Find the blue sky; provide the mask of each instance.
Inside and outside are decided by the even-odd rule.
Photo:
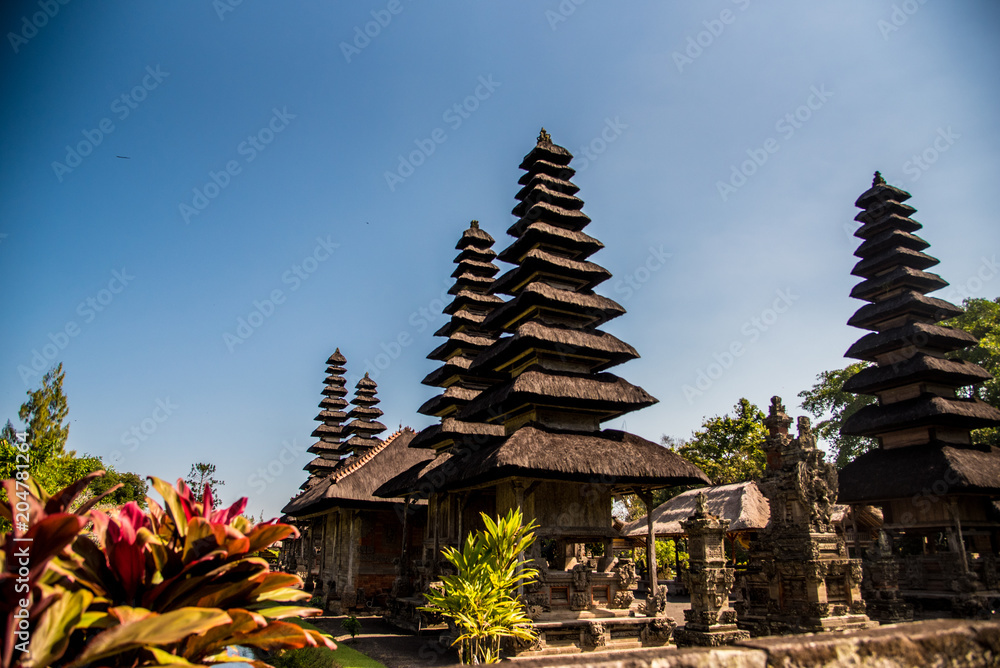
[[[700,3],[541,1],[536,3],[383,1],[342,3],[308,2],[89,3],[9,2],[2,11],[3,138],[0,159],[0,278],[6,325],[0,350],[0,418],[12,417],[47,365],[64,362],[70,410],[70,448],[119,461],[119,468],[173,479],[199,460],[217,464],[225,500],[249,494],[251,511],[274,515],[302,481],[327,357],[339,345],[355,380],[371,364],[389,428],[430,424],[415,409],[436,391],[418,382],[437,365],[429,360],[458,237],[474,217],[506,248],[520,161],[543,126],[573,154],[591,233],[607,245],[594,259],[615,275],[598,290],[623,304],[629,313],[605,326],[643,355],[616,371],[660,399],[659,404],[626,417],[625,428],[646,437],[687,436],[707,417],[728,411],[742,395],[763,406],[778,393],[792,409],[819,372],[844,365],[843,351],[862,334],[845,323],[861,303],[850,299],[855,201],[879,168],[889,182],[911,192],[939,271],[953,285],[938,297],[1000,295],[995,193],[1000,174],[999,5],[993,2],[849,0],[832,4],[717,0]]]

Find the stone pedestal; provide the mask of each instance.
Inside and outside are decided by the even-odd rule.
[[[866,550],[863,560],[863,572],[862,592],[867,608],[867,613],[871,618],[883,623],[895,623],[913,620],[913,608],[900,597],[898,583],[899,565],[892,552],[890,540],[886,532],[880,532],[878,540]]]
[[[673,633],[677,646],[718,646],[750,638],[749,632],[737,628],[737,613],[728,606],[728,595],[735,581],[734,570],[726,567],[724,548],[725,532],[729,525],[729,520],[721,520],[707,511],[705,494],[698,495],[696,513],[681,524],[688,536],[689,568],[685,575],[691,598],[691,608],[684,611],[686,625]]]

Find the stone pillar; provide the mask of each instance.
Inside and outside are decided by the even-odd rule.
[[[696,512],[687,520],[681,523],[688,537],[689,567],[686,576],[691,598],[691,608],[684,611],[686,623],[684,627],[676,630],[674,635],[677,646],[718,646],[748,639],[751,634],[736,627],[736,612],[728,606],[728,596],[735,580],[734,570],[726,566],[724,542],[729,520],[721,520],[707,511],[705,493],[698,494]]]

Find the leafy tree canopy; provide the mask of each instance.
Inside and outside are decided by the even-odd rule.
[[[842,390],[845,381],[871,364],[863,361],[851,364],[844,368],[820,373],[817,377],[817,383],[810,389],[799,392],[803,408],[819,420],[814,426],[815,433],[828,444],[836,466],[843,467],[859,455],[877,447],[877,440],[871,437],[849,436],[840,434],[840,428],[844,420],[863,407],[875,401],[874,396],[853,394]]]
[[[185,481],[196,498],[202,498],[206,487],[210,490],[212,496],[216,503],[220,503],[219,500],[218,488],[225,485],[224,481],[214,478],[216,471],[216,465],[209,463],[199,462],[191,465],[191,469]]]
[[[764,443],[767,433],[764,423],[765,416],[761,409],[745,398],[740,398],[734,407],[732,416],[728,414],[705,419],[700,430],[695,432],[688,441],[681,441],[665,436],[660,441],[703,470],[716,485],[728,484],[758,479],[763,475],[766,464]]]
[[[32,450],[32,459],[41,464],[50,457],[63,452],[68,436],[69,426],[62,424],[68,414],[68,405],[63,389],[65,372],[61,363],[44,375],[41,388],[28,392],[28,400],[20,407],[19,417],[27,426],[26,440]]]

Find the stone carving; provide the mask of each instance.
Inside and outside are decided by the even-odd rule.
[[[843,538],[837,534],[830,520],[838,486],[837,468],[824,460],[824,455],[817,447],[810,421],[803,417],[797,419],[798,435],[794,438],[787,432],[792,423],[779,397],[773,397],[766,425],[767,471],[759,486],[770,503],[771,521],[752,549],[745,590],[754,593],[740,605],[739,627],[757,632],[765,628],[771,633],[827,631],[871,626],[872,622],[864,615],[861,594],[862,568],[858,559],[850,559]]]
[[[619,590],[630,590],[635,588],[639,580],[634,562],[629,558],[619,558],[612,570],[616,576]]]
[[[651,621],[644,626],[640,634],[640,641],[645,645],[659,645],[666,644],[670,639],[676,627],[676,623],[672,618],[666,617],[661,617]]]
[[[588,589],[591,579],[591,570],[588,564],[578,564],[572,568],[573,587],[578,591],[584,592]]]
[[[862,589],[867,607],[868,615],[882,623],[894,623],[913,619],[913,608],[903,601],[899,594],[898,579],[899,572],[898,561],[894,558],[890,538],[886,532],[880,532],[876,541],[866,550],[862,566]]]
[[[608,634],[604,624],[597,622],[590,622],[585,629],[585,635],[584,644],[590,648],[596,648],[603,647],[607,644]]]
[[[626,590],[620,590],[616,592],[611,607],[617,609],[626,609],[630,607],[634,601],[634,595],[632,591]]]
[[[686,624],[674,634],[678,646],[718,646],[749,638],[749,632],[738,629],[735,624],[736,614],[728,605],[728,597],[736,578],[733,569],[727,568],[724,550],[725,533],[729,525],[729,520],[722,520],[708,512],[706,495],[702,492],[697,498],[695,514],[681,524],[688,537],[689,565],[686,578],[691,595],[691,608],[684,611]]]

